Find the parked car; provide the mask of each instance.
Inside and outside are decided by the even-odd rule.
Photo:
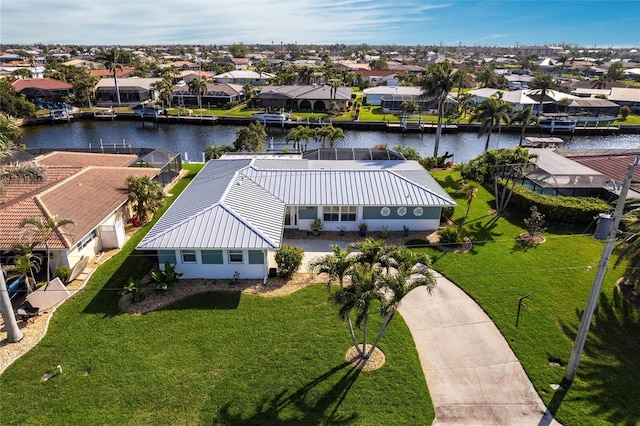
[[[20,295],[27,295],[27,282],[25,276],[17,276],[19,277],[14,277],[7,279],[6,283],[7,285],[7,289],[9,296],[10,300],[12,300]]]

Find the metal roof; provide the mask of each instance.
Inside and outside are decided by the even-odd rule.
[[[145,237],[137,247],[142,249],[217,248],[246,248],[267,249],[280,247],[286,205],[361,205],[384,206],[418,205],[431,206],[453,206],[455,202],[416,161],[335,161],[255,158],[213,160],[208,163]]]

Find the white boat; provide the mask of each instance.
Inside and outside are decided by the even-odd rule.
[[[287,113],[280,113],[282,114],[274,113],[257,113],[252,115],[254,116],[252,117],[263,123],[284,123],[290,119],[290,115]]]

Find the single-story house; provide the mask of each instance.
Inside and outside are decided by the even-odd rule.
[[[387,86],[399,86],[399,81],[396,77],[398,71],[390,70],[360,70],[355,73],[362,76],[362,80],[368,82],[372,86],[386,85]]]
[[[620,107],[620,105],[605,99],[595,98],[582,98],[572,99],[570,104],[566,105],[566,112],[569,114],[584,114],[600,116],[601,115],[617,117]]]
[[[102,69],[94,69],[90,70],[91,74],[99,77],[102,79],[109,79],[107,78],[113,79],[113,75],[112,71],[103,67]],[[117,78],[129,78],[136,69],[131,67],[122,67],[122,69],[117,69],[116,74]]]
[[[255,86],[262,86],[268,84],[270,80],[276,77],[272,74],[263,72],[259,73],[254,71],[244,70],[236,70],[218,74],[213,77],[214,81],[218,83],[229,83],[243,85],[251,84]]]
[[[241,278],[268,278],[270,255],[282,246],[284,229],[310,230],[313,220],[321,220],[325,231],[358,231],[360,223],[367,223],[369,230],[388,229],[394,231],[402,230],[404,226],[414,230],[433,230],[438,229],[442,207],[455,206],[454,201],[417,161],[397,161],[307,160],[300,158],[262,158],[250,157],[211,159],[137,246],[139,250],[156,252],[160,266],[169,261],[184,278],[205,278],[232,279],[237,272]]]
[[[611,101],[621,106],[626,106],[630,107],[632,111],[636,113],[640,112],[640,88],[633,88],[611,87],[611,92],[608,98]]]
[[[242,100],[245,92],[242,86],[237,84],[223,83],[206,83],[206,92],[201,98],[202,105],[213,105],[220,106],[234,101],[238,102]],[[189,90],[189,85],[182,85],[174,89],[174,102],[180,105],[198,105],[198,98]]]
[[[314,111],[328,111],[331,107],[331,103],[335,101],[337,109],[342,110],[349,107],[353,91],[351,87],[337,87],[335,91],[329,85],[288,85],[286,86],[265,86],[254,99],[255,103],[263,108],[309,110]]]
[[[130,105],[140,103],[146,101],[153,101],[158,99],[157,93],[151,85],[162,80],[161,78],[143,78],[133,77],[131,78],[118,78],[117,82],[121,103]],[[115,83],[113,78],[103,78],[97,84],[95,88],[96,98],[97,105],[112,105],[117,102],[116,90]]]
[[[16,93],[24,95],[26,99],[32,102],[42,108],[53,109],[52,104],[59,104],[63,103],[65,98],[69,96],[73,93],[73,84],[50,78],[25,78],[16,80],[11,83]]]
[[[547,91],[543,104],[543,111],[539,111],[540,105],[540,93],[535,89],[505,91],[492,88],[482,88],[469,91],[468,93],[476,98],[476,106],[486,99],[495,96],[497,92],[502,92],[502,100],[507,103],[511,104],[515,110],[521,110],[530,107],[535,114],[547,112],[558,112],[560,109],[563,113],[567,104],[565,101],[572,101],[578,97],[563,92],[552,90]]]
[[[382,97],[395,95],[409,97],[416,100],[422,96],[423,91],[420,87],[414,86],[379,86],[368,88],[363,90],[365,97],[365,103],[368,103],[374,106],[382,106]]]
[[[32,159],[34,163],[45,168],[45,178],[41,181],[12,180],[3,183],[3,191],[0,195],[0,251],[8,252],[15,243],[31,243],[20,224],[23,219],[33,217],[44,221],[53,216],[74,220],[74,224],[68,225],[51,234],[48,241],[51,257],[49,264],[52,272],[60,265],[67,265],[72,268],[83,258],[90,258],[103,249],[122,247],[126,239],[125,224],[131,217],[131,211],[129,207],[126,180],[127,176],[147,176],[154,177],[160,173],[159,168],[129,167],[137,163],[138,155],[70,152],[53,152]],[[35,249],[42,252],[45,248],[44,242],[37,242]]]

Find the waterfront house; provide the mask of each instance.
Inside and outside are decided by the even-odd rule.
[[[69,83],[50,78],[26,78],[14,80],[11,84],[16,92],[25,96],[27,100],[31,101],[38,107],[42,109],[53,109],[57,107],[60,108],[65,99],[73,93],[73,86]]]
[[[206,83],[206,91],[201,97],[202,106],[223,106],[228,103],[233,102],[240,102],[243,98],[245,91],[241,85],[226,83]],[[191,92],[188,85],[182,85],[174,89],[174,101],[179,105],[198,105],[198,97]]]
[[[264,73],[266,72],[260,73],[254,71],[244,70],[237,70],[215,75],[213,78],[216,83],[229,83],[243,85],[251,84],[255,86],[260,86],[268,84],[271,79],[274,78],[274,74]]]
[[[378,86],[365,89],[363,91],[365,98],[364,102],[372,105],[373,106],[382,106],[382,97],[402,96],[408,99],[418,100],[422,95],[423,91],[420,87],[414,86]]]
[[[334,91],[329,85],[288,85],[286,86],[265,86],[255,98],[254,101],[259,106],[264,108],[305,110],[312,111],[329,111],[331,107],[333,101],[339,111],[349,107],[353,91],[351,87],[337,87]]]
[[[413,230],[438,230],[442,208],[456,205],[453,200],[420,164],[414,161],[358,161],[348,160],[330,161],[295,158],[262,158],[258,156],[232,157],[209,161],[201,171],[138,245],[137,249],[157,252],[159,264],[170,263],[186,278],[233,278],[237,272],[241,278],[268,278],[271,254],[282,246],[284,229],[310,231],[313,220],[320,220],[327,231],[358,231],[360,223],[366,223],[369,230],[386,229],[399,232],[405,226]]]
[[[147,176],[154,177],[160,173],[159,168],[131,167],[138,159],[137,155],[106,154],[73,152],[54,152],[33,158],[34,163],[45,168],[45,177],[43,181],[33,182],[22,180],[11,180],[3,184],[3,191],[0,195],[0,251],[8,252],[15,243],[27,243],[32,242],[19,225],[24,218],[33,217],[44,221],[53,216],[74,220],[74,224],[56,230],[50,236],[47,242],[51,255],[50,268],[52,272],[60,265],[67,265],[72,268],[83,259],[91,258],[101,250],[123,246],[126,238],[125,223],[131,218],[126,181],[127,176]],[[43,242],[35,240],[35,250],[42,252],[46,247]]]
[[[117,82],[121,103],[127,105],[133,105],[147,101],[153,101],[158,99],[158,95],[153,88],[153,84],[163,80],[160,78],[143,78],[133,77],[131,78],[118,78]],[[116,89],[115,83],[113,78],[103,78],[97,84],[95,88],[96,98],[97,105],[112,105],[117,102]]]

